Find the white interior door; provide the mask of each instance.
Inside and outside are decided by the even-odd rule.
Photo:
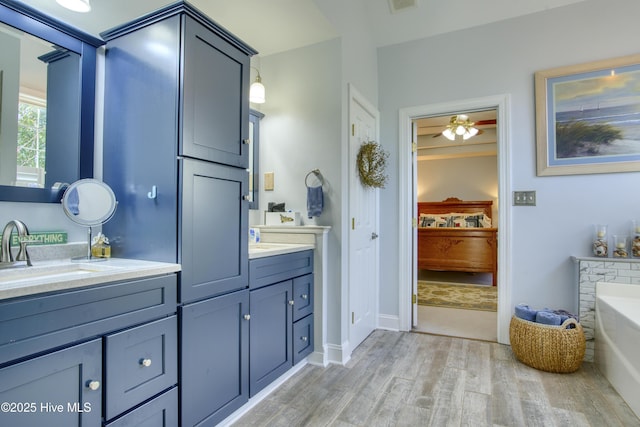
[[[356,160],[359,149],[364,142],[373,141],[378,142],[378,111],[355,91],[351,87],[349,116],[351,125],[349,143],[350,179],[349,210],[350,214],[349,243],[349,308],[350,312],[349,345],[352,351],[377,327],[379,268],[378,212],[379,206],[379,190],[362,185],[358,175]]]

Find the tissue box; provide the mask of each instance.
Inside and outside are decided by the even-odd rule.
[[[301,224],[301,217],[300,212],[265,212],[265,224],[268,225],[294,226],[297,226]]]

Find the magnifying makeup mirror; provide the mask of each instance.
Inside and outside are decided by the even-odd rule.
[[[82,179],[71,184],[65,191],[62,201],[63,210],[69,219],[78,224],[88,227],[88,243],[87,256],[73,259],[76,261],[103,261],[107,258],[93,257],[91,251],[92,231],[92,227],[101,225],[111,219],[115,212],[117,205],[115,195],[110,187],[103,182],[93,179]]]

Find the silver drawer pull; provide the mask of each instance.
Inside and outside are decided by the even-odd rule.
[[[306,294],[302,294],[301,297],[302,299],[306,300],[308,299],[308,295]]]
[[[149,358],[144,358],[140,360],[140,365],[144,367],[148,367],[151,366],[152,362],[153,361]]]
[[[250,139],[243,139],[242,142],[243,144],[248,145],[250,144]]]
[[[308,341],[308,337],[307,336],[303,336],[299,338],[301,339],[301,340],[305,342]]]
[[[87,382],[87,386],[90,390],[95,391],[99,389],[101,384],[100,385],[100,381],[94,380],[90,380]]]
[[[250,320],[251,317],[250,314],[246,314],[243,316],[244,320]]]
[[[289,305],[293,306],[295,302],[293,301],[295,300],[289,300],[288,303]]]

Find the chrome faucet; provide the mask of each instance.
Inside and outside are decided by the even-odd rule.
[[[0,252],[0,267],[5,267],[12,266],[14,263],[13,255],[11,252],[11,234],[14,228],[17,230],[19,239],[20,247],[17,255],[15,259],[15,262],[26,261],[26,266],[32,266],[30,258],[27,251],[27,242],[25,238],[29,235],[28,228],[22,221],[16,220],[12,220],[7,223],[2,233]]]

